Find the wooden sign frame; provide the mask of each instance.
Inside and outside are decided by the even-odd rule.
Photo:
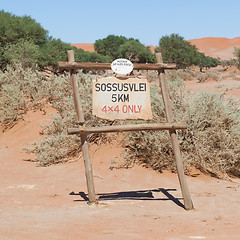
[[[111,63],[79,63],[75,62],[74,51],[70,50],[68,53],[68,62],[59,62],[58,65],[59,69],[63,69],[70,70],[71,79],[73,88],[73,93],[74,103],[77,115],[77,121],[80,126],[77,128],[72,128],[68,129],[68,134],[80,134],[82,150],[85,168],[85,172],[88,192],[89,203],[97,203],[94,185],[92,167],[87,139],[87,135],[91,133],[118,132],[129,131],[152,130],[168,130],[170,134],[174,157],[176,164],[179,181],[184,201],[184,206],[186,210],[190,210],[194,209],[185,177],[179,143],[176,131],[178,129],[187,129],[186,123],[178,123],[174,122],[173,112],[167,86],[165,72],[164,70],[171,69],[176,69],[176,64],[163,64],[161,53],[156,54],[157,64],[133,64],[133,70],[154,70],[158,71],[159,84],[160,86],[166,115],[167,123],[161,123],[137,124],[128,125],[93,127],[89,127],[85,126],[85,121],[80,98],[78,84],[76,74],[76,69],[101,70],[111,70]]]

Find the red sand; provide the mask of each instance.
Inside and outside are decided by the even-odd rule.
[[[203,84],[204,83],[199,83],[198,80],[193,80],[185,82],[186,89],[190,91],[191,92],[195,92],[204,91],[216,93],[224,93],[226,97],[235,97],[239,99],[240,99],[240,81],[232,79],[227,79],[229,80],[223,80],[218,82],[214,80],[207,81]]]
[[[74,43],[69,45],[74,46],[79,49],[83,49],[85,51],[94,52],[95,51],[94,48],[94,44],[92,43],[76,43],[74,45]]]
[[[153,52],[154,54],[156,47],[156,46],[151,45],[147,46],[150,48],[151,52]]]
[[[191,44],[195,45],[199,50],[209,56],[217,58],[219,57],[223,60],[228,60],[234,57],[233,53],[234,49],[235,46],[240,48],[240,37],[237,37],[232,39],[216,37],[208,37],[204,38],[188,40]]]

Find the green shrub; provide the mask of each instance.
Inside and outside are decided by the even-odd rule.
[[[155,61],[155,55],[150,51],[149,47],[146,47],[138,41],[136,40],[130,40],[126,42],[119,46],[119,56],[127,59],[134,63],[154,63]]]
[[[204,172],[213,174],[218,177],[225,177],[229,175],[240,177],[240,111],[238,103],[232,101],[224,102],[221,95],[206,93],[202,93],[192,96],[191,95],[185,96],[182,94],[183,90],[180,83],[179,79],[177,82],[169,82],[169,90],[176,121],[183,121],[187,123],[189,129],[182,131],[178,131],[180,144],[186,172],[189,165],[194,166]],[[171,143],[168,132],[160,131],[144,131],[140,132],[132,132],[127,134],[125,140],[126,147],[128,148],[127,164],[131,165],[136,161],[148,167],[151,167],[156,170],[161,171],[165,169],[169,169],[175,172],[175,164],[172,159],[172,150]],[[156,86],[151,89],[153,106],[152,106],[154,121],[161,121],[165,120],[162,99],[158,96]]]
[[[1,114],[0,118],[0,122],[5,126],[5,129],[8,125],[8,127],[13,126],[15,121],[20,118],[21,118],[24,113],[26,112],[27,108],[26,109],[26,104],[23,93],[20,91],[19,86],[8,84],[3,84],[2,87],[1,95],[0,108]]]
[[[24,148],[29,153],[34,153],[36,157],[35,161],[41,166],[45,166],[62,162],[68,161],[68,158],[73,155],[76,155],[77,152],[80,152],[80,147],[79,149],[80,141],[79,136],[75,135],[67,135],[67,126],[69,126],[68,122],[66,123],[62,117],[54,115],[52,122],[48,126],[44,126],[45,128],[43,132],[48,135],[43,138],[38,142],[35,141],[34,143],[30,144]]]
[[[177,70],[178,69],[184,69],[193,65],[197,65],[199,61],[199,53],[195,45],[193,45],[190,43],[184,40],[184,38],[178,34],[172,33],[174,34],[172,34],[168,36],[166,35],[162,37],[159,41],[159,45],[155,50],[155,52],[161,52],[163,57],[163,62],[166,63],[176,63]]]
[[[74,50],[76,59],[76,61],[85,62],[108,62],[109,59],[97,53],[84,52],[84,50],[71,46],[59,39],[55,39],[48,35],[48,31],[42,28],[40,24],[30,17],[28,16],[19,17],[2,10],[0,13],[0,67],[2,70],[6,70],[7,66],[12,64],[21,63],[24,68],[28,68],[29,67],[37,69],[38,68],[42,69],[50,67],[53,72],[58,73],[57,63],[61,61],[67,61],[67,50]]]
[[[46,103],[57,104],[57,102],[64,98],[66,94],[70,95],[69,76],[61,77],[62,76],[57,77],[52,74],[49,78],[43,73],[34,70],[30,68],[24,69],[21,64],[17,64],[13,66],[9,66],[5,72],[1,72],[0,77],[0,94],[1,112],[1,116],[0,120],[5,129],[8,126],[16,124],[16,120],[22,117],[22,114],[29,110],[43,107]]]
[[[21,38],[17,43],[13,43],[5,45],[4,51],[3,58],[6,63],[16,64],[20,64],[22,65],[24,69],[29,68],[36,68],[38,64],[40,55],[40,51],[39,46],[36,45],[30,41],[25,41]]]

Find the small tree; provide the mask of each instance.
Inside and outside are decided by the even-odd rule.
[[[218,66],[220,63],[221,62],[217,59],[209,56],[207,56],[203,53],[200,53],[199,51],[199,61],[198,65],[200,69],[201,73],[204,67],[207,68],[205,69]]]
[[[167,63],[176,63],[178,69],[182,68],[183,69],[192,65],[196,65],[199,61],[199,57],[197,49],[195,46],[184,40],[184,38],[178,34],[172,34],[169,36],[164,36],[160,39],[159,43],[159,47],[154,51],[158,52],[161,52],[163,57],[163,61]]]
[[[42,28],[40,24],[35,21],[35,20],[28,16],[19,17],[12,14],[4,11],[2,11],[4,10],[0,11],[0,46],[4,46],[8,44],[15,44],[20,41],[18,39],[31,40],[34,44],[38,45],[42,45],[47,42],[48,38],[48,31]]]
[[[35,45],[33,42],[21,39],[20,38],[19,42],[6,45],[4,49],[3,59],[4,63],[3,66],[5,67],[8,63],[17,64],[21,64],[24,69],[29,67],[34,68],[37,66],[40,56],[40,51],[39,46]]]
[[[73,48],[68,44],[63,42],[59,39],[49,38],[48,42],[45,43],[41,48],[41,55],[39,61],[39,65],[42,69],[43,68],[46,66],[52,66],[52,67],[54,71],[57,70],[57,63],[60,61],[67,61],[67,50],[71,50]]]
[[[108,37],[101,39],[95,41],[94,46],[96,52],[102,55],[107,56],[111,59],[111,61],[119,57],[119,47],[127,41],[127,38],[126,38],[122,36],[109,35]]]
[[[34,52],[37,47],[35,46],[41,46],[45,44],[48,40],[48,31],[42,28],[40,24],[35,21],[35,20],[28,16],[19,17],[7,12],[2,10],[0,13],[0,67],[4,69],[9,62],[9,60],[13,60],[14,54],[17,58],[18,61],[20,57],[17,56],[17,53],[20,53],[21,57],[24,52],[31,55],[31,59],[37,59],[32,55],[36,55],[31,51],[35,48]],[[22,52],[20,49],[21,46],[25,48]],[[16,53],[13,52],[16,46]]]
[[[153,55],[149,48],[150,47],[146,47],[138,41],[134,40],[130,40],[126,42],[119,47],[119,56],[125,58],[126,58],[135,63],[153,63],[155,60],[154,53]]]

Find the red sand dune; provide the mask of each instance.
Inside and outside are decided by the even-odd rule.
[[[234,47],[240,47],[240,37],[237,37],[232,39],[216,37],[207,37],[203,38],[186,40],[197,47],[199,51],[204,53],[209,56],[217,58],[219,57],[223,60],[228,60],[232,58],[234,58],[233,51],[234,51]],[[85,51],[94,52],[94,44],[92,43],[78,43],[74,44],[71,44],[71,45],[84,50]],[[155,46],[151,45],[149,45],[151,51],[154,52]]]
[[[94,44],[92,43],[76,43],[74,45],[74,43],[69,45],[74,46],[79,49],[83,49],[85,51],[94,52]]]
[[[240,37],[237,37],[232,39],[216,37],[206,37],[204,38],[188,40],[186,40],[197,47],[199,51],[204,53],[209,56],[217,58],[219,57],[223,60],[228,60],[232,58],[234,58],[233,51],[234,51],[234,47],[240,47]]]
[[[157,46],[149,45],[147,46],[150,48],[151,52],[153,52],[154,54],[156,47]]]

